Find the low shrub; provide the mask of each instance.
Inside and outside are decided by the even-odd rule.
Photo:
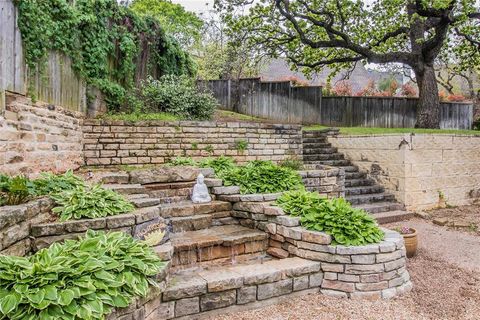
[[[185,119],[200,120],[207,120],[211,118],[216,108],[218,103],[211,93],[200,91],[197,87],[194,80],[186,76],[164,75],[158,81],[150,77],[143,81],[140,88],[139,97],[143,104],[143,112],[166,112],[180,117]]]
[[[134,206],[121,195],[114,191],[102,188],[99,184],[94,186],[78,187],[72,190],[68,190],[61,193],[51,195],[51,197],[55,202],[59,206],[52,209],[53,212],[59,215],[61,221],[65,221],[73,219],[76,220],[86,218],[97,218],[121,214],[130,212],[134,210]]]
[[[109,233],[88,231],[83,239],[77,240],[67,240],[62,244],[55,243],[48,248],[44,249],[29,257],[0,256],[0,319],[20,319],[24,320],[49,319],[102,319],[116,307],[125,308],[137,297],[146,297],[150,285],[156,285],[153,277],[159,273],[164,265],[152,249],[122,232]]]
[[[25,176],[19,176],[11,177],[4,175],[0,175],[0,206],[5,205],[18,205],[24,203],[28,201],[36,195],[35,184]]]
[[[372,243],[377,243],[383,240],[385,234],[380,229],[374,218],[363,210],[353,208],[344,198],[326,199],[321,199],[318,194],[304,191],[299,191],[295,192],[286,192],[277,200],[277,204],[287,213],[296,216],[300,216],[300,221],[302,226],[309,230],[321,231],[331,235],[333,239],[332,244],[339,244],[349,246],[357,246]]]
[[[302,179],[298,173],[291,169],[279,166],[270,161],[249,161],[246,165],[236,167],[233,169],[222,173],[220,177],[223,179],[226,186],[239,186],[242,194],[259,193],[272,193],[298,189],[304,188],[303,187]]]

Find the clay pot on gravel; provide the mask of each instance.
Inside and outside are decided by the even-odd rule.
[[[407,227],[402,227],[402,228],[398,230],[403,237],[404,239],[407,257],[410,258],[414,257],[416,253],[418,244],[417,232],[416,229]]]

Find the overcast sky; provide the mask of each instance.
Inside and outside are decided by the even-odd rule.
[[[182,5],[186,8],[186,10],[195,12],[196,13],[203,13],[207,11],[212,9],[213,3],[214,0],[172,0],[172,2],[181,4]]]

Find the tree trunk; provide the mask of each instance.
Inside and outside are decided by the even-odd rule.
[[[440,128],[440,101],[438,93],[438,87],[434,69],[432,65],[424,65],[421,70],[414,70],[416,77],[419,90],[419,99],[417,107],[417,121],[415,127],[418,128]]]

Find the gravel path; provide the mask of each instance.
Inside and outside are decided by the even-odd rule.
[[[220,320],[268,320],[299,319],[340,320],[347,319],[364,320],[461,320],[480,319],[480,237],[473,236],[434,225],[424,220],[414,219],[396,225],[406,225],[416,228],[420,233],[418,256],[408,261],[408,268],[415,288],[406,296],[387,301],[360,301],[330,298],[318,294],[314,294],[292,299],[287,302],[255,310],[219,316],[211,319]]]

